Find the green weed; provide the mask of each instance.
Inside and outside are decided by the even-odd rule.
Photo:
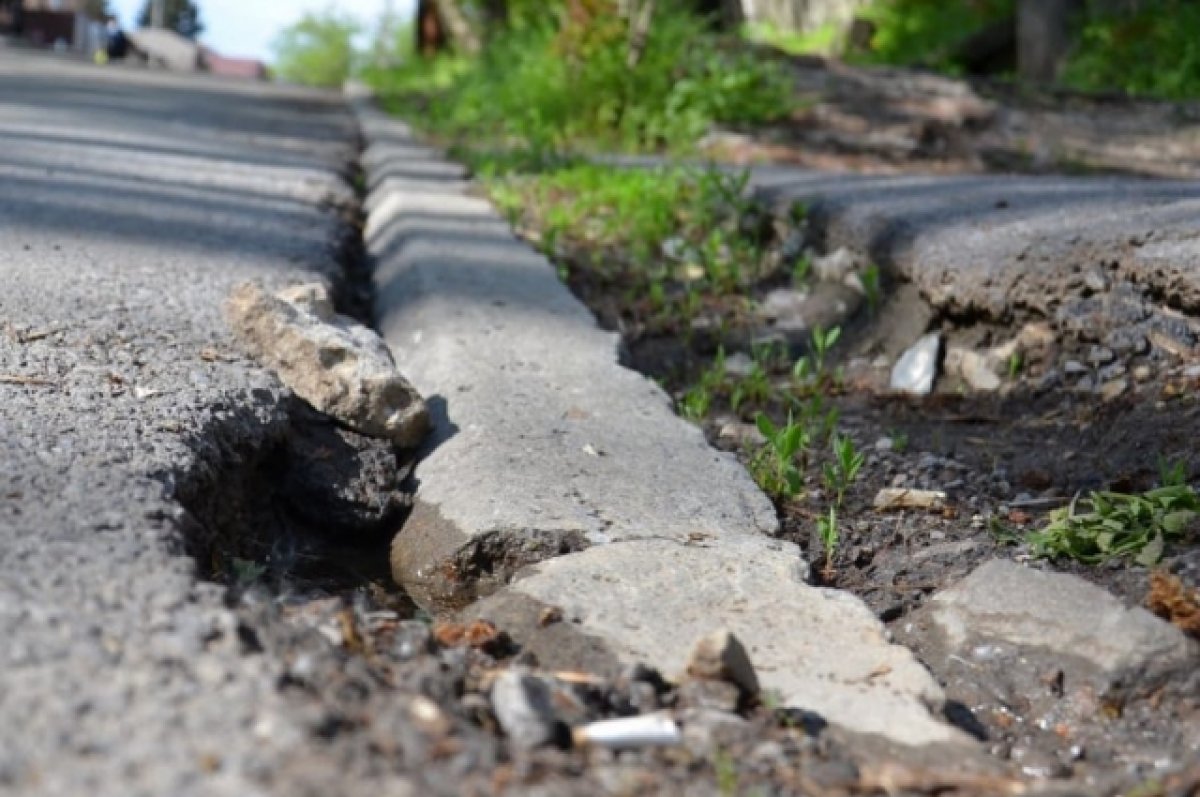
[[[627,22],[613,14],[582,30],[560,25],[559,13],[537,13],[490,36],[478,58],[452,60],[453,69],[441,68],[438,60],[410,58],[395,68],[369,71],[366,77],[382,96],[399,97],[413,116],[442,136],[480,136],[534,150],[560,151],[580,146],[637,151],[690,148],[715,123],[754,123],[783,118],[793,109],[793,82],[784,67],[769,60],[723,46],[700,15],[689,13],[682,2],[660,2],[637,64],[629,66]],[[421,77],[440,70],[434,92],[424,89]]]
[[[812,268],[812,260],[810,256],[806,255],[801,255],[792,268],[791,279],[793,287],[798,288],[802,287],[808,283]]]
[[[823,479],[827,491],[835,497],[835,505],[840,508],[843,503],[845,492],[856,479],[865,461],[865,454],[857,450],[851,438],[833,434],[831,440],[834,458],[823,466]]]
[[[817,519],[818,533],[821,540],[825,557],[825,564],[823,572],[827,580],[831,579],[833,572],[833,564],[840,539],[837,518],[837,509],[831,505],[826,516]]]
[[[1074,499],[1069,506],[1050,512],[1050,521],[1044,528],[1028,533],[1026,540],[1035,555],[1048,558],[1064,557],[1090,564],[1099,564],[1116,558],[1131,557],[1138,565],[1151,566],[1159,561],[1169,538],[1183,536],[1200,514],[1200,497],[1187,485],[1164,486],[1141,494],[1126,494],[1107,491],[1092,492],[1087,499]],[[1078,511],[1081,504],[1086,505],[1090,511]]]
[[[722,797],[736,797],[739,793],[739,776],[736,761],[732,755],[726,750],[719,750],[714,754],[713,766],[718,794]]]
[[[1009,380],[1015,380],[1021,372],[1024,366],[1024,362],[1020,352],[1014,352],[1008,357],[1007,364],[1007,371]]]
[[[803,488],[803,476],[796,459],[809,445],[808,430],[802,425],[796,423],[790,414],[785,425],[778,427],[763,413],[759,413],[755,418],[756,427],[767,441],[751,461],[750,470],[757,484],[767,493],[778,500],[789,500],[800,494]]]
[[[1179,487],[1187,484],[1187,465],[1185,461],[1169,459],[1160,455],[1158,459],[1159,484],[1164,487]]]
[[[825,373],[826,362],[829,353],[840,337],[841,333],[840,327],[836,327],[826,330],[819,326],[815,326],[811,332],[810,341],[810,348],[813,361],[813,368],[818,377]]]
[[[869,312],[872,316],[876,315],[881,302],[881,272],[878,266],[870,263],[860,276],[864,290]]]

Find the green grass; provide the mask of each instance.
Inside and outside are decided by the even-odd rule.
[[[842,34],[838,26],[831,23],[806,32],[789,31],[766,23],[750,23],[742,27],[742,36],[749,41],[766,44],[793,55],[836,55],[842,46]]]
[[[1101,16],[1091,19],[1084,25],[1075,49],[1064,73],[1064,81],[1071,86],[1086,90],[1120,90],[1130,94],[1175,99],[1185,99],[1200,96],[1200,9],[1195,3],[1182,0],[1144,0],[1133,14]]]
[[[451,138],[485,139],[497,146],[557,151],[588,149],[635,151],[689,150],[714,124],[755,124],[787,117],[794,105],[792,80],[782,66],[717,39],[699,16],[684,11],[679,3],[659,3],[646,45],[635,66],[628,65],[628,36],[622,19],[611,15],[582,30],[558,26],[556,13],[491,36],[482,54],[475,58],[428,62],[416,58],[399,68],[367,71],[366,80],[399,111],[406,111],[430,131]]]
[[[1087,498],[1074,500],[1069,506],[1052,512],[1047,526],[1027,534],[1026,539],[1035,555],[1047,558],[1068,558],[1088,564],[1100,564],[1116,558],[1131,558],[1138,564],[1151,567],[1161,559],[1168,539],[1184,537],[1200,515],[1200,498],[1188,485],[1176,484],[1137,494],[1127,494],[1108,491],[1092,492]]]
[[[961,73],[962,67],[955,59],[955,50],[969,37],[989,24],[1014,13],[1015,0],[876,0],[859,12],[859,16],[876,24],[871,51],[853,56],[867,62],[926,66],[953,74]]]

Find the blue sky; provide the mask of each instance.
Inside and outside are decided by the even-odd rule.
[[[271,58],[270,44],[277,33],[309,11],[318,11],[331,7],[353,15],[367,25],[375,23],[386,4],[387,0],[275,0],[197,0],[206,28],[200,39],[223,55],[246,56],[267,60]],[[110,5],[125,27],[133,27],[145,0],[110,0]],[[395,13],[402,17],[411,17],[417,0],[391,0]]]

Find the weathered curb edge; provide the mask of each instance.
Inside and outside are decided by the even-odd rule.
[[[366,244],[375,264],[377,322],[401,370],[433,406],[434,442],[418,465],[418,499],[413,514],[393,544],[393,574],[426,604],[464,603],[511,583],[471,610],[505,616],[523,643],[536,647],[538,630],[583,641],[591,659],[648,663],[675,677],[693,640],[719,627],[728,627],[748,644],[765,689],[778,693],[784,704],[815,710],[832,723],[910,744],[965,741],[963,734],[932,716],[945,699],[938,685],[907,649],[889,643],[884,628],[861,602],[847,594],[808,586],[808,568],[796,546],[770,538],[778,524],[769,502],[733,457],[710,449],[699,430],[677,417],[661,388],[617,363],[617,336],[599,330],[590,314],[558,280],[550,264],[519,241],[487,202],[472,196],[463,170],[417,142],[406,125],[375,110],[363,92],[350,97],[368,145],[363,158],[368,181]],[[547,628],[531,619],[550,604],[562,608],[566,621]]]
[[[827,252],[843,247],[857,252],[916,286],[934,306],[951,313],[1003,320],[1023,311],[1052,319],[1061,298],[1085,288],[1085,276],[1093,270],[1140,285],[1179,306],[1200,310],[1200,186],[1197,182],[1119,177],[984,175],[890,175],[837,174],[764,166],[752,168],[751,189],[765,203],[785,207],[797,202],[806,203],[813,235]]]

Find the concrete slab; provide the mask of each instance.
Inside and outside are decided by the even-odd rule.
[[[791,546],[776,543],[774,549],[748,540],[687,544],[661,539],[646,539],[595,547],[533,566],[502,592],[485,599],[469,613],[500,623],[548,666],[578,666],[580,658],[600,667],[651,662],[668,678],[680,680],[695,642],[721,627],[732,631],[747,649],[763,690],[774,694],[783,705],[804,708],[850,731],[881,736],[903,744],[965,743],[968,737],[934,716],[945,700],[941,688],[907,648],[891,643],[881,622],[856,598],[842,591],[817,588],[805,583],[805,569]],[[563,628],[530,621],[548,607],[561,608],[564,626],[588,637],[594,649],[565,640]],[[613,653],[608,662],[594,655],[596,648]]]

